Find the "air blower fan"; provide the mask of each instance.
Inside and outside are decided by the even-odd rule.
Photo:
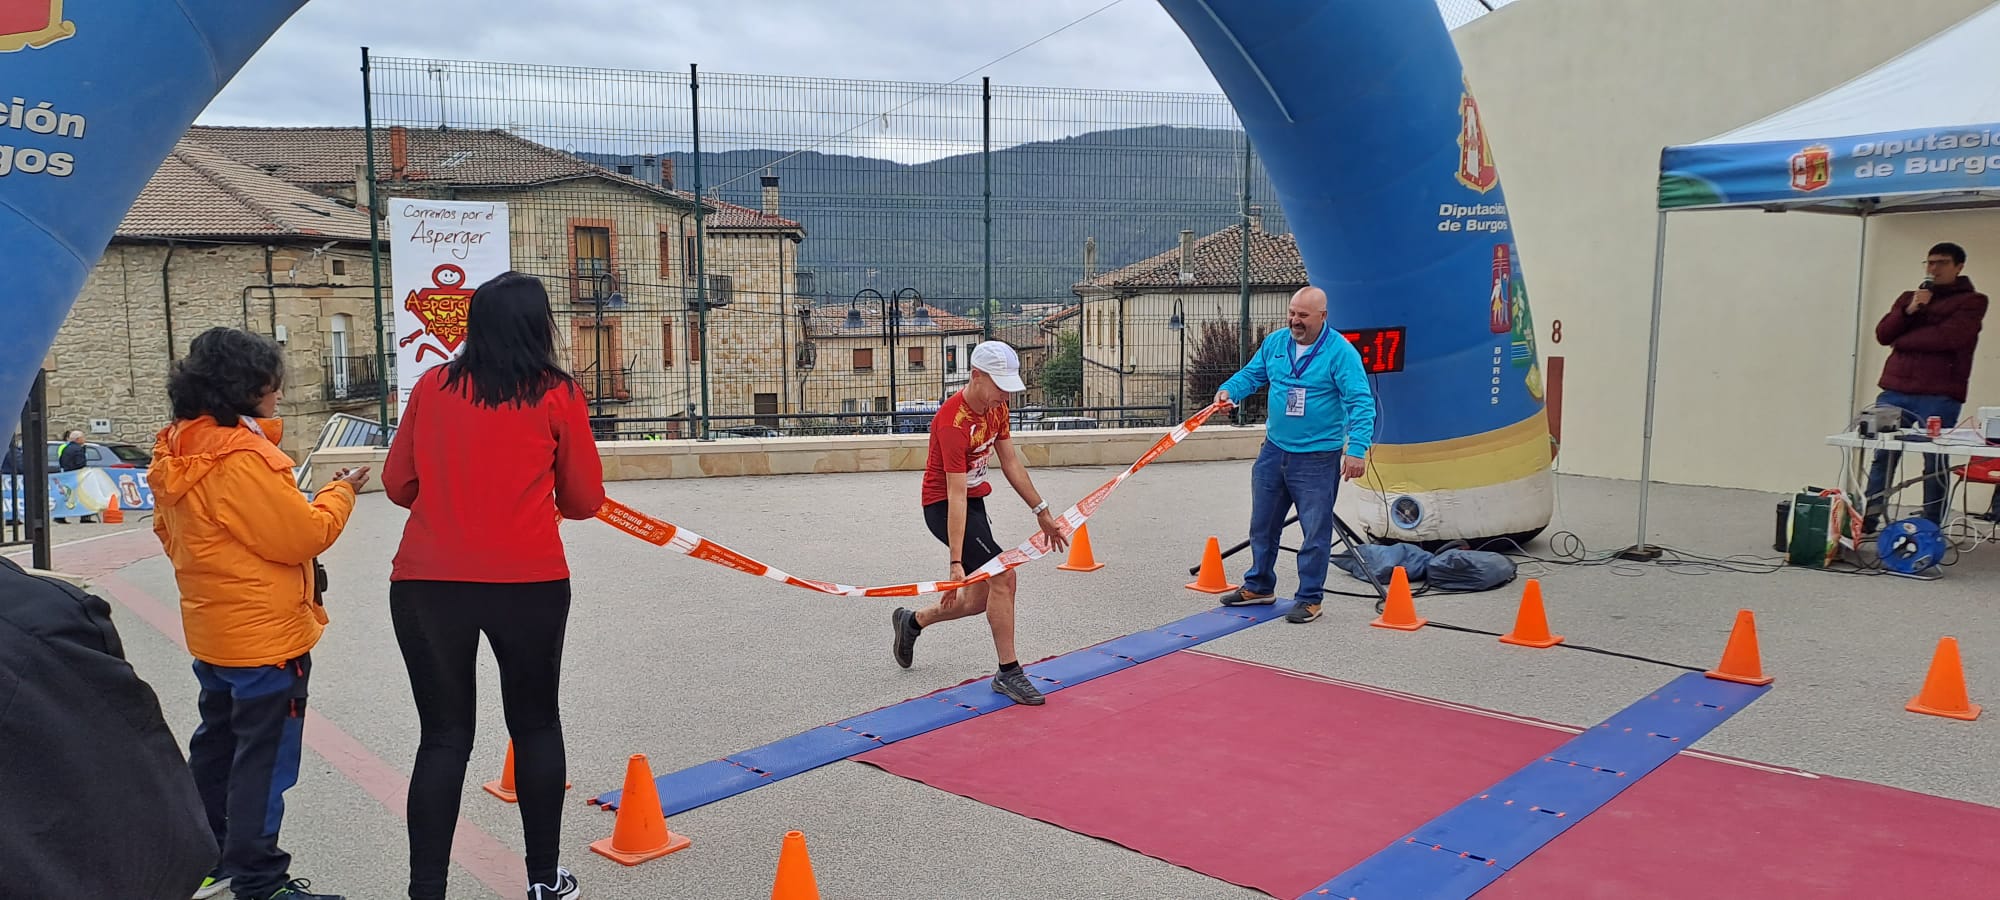
[[[1877,548],[1880,564],[1890,572],[1902,575],[1915,575],[1937,567],[1943,558],[1947,545],[1941,530],[1937,524],[1925,518],[1908,518],[1889,524],[1878,536]]]

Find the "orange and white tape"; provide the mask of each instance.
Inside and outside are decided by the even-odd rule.
[[[795,577],[683,528],[607,499],[596,518],[629,534],[673,552],[815,592],[855,597],[905,597],[950,591],[985,580],[1051,553],[1049,538],[1040,531],[968,575],[964,582],[926,581],[875,587],[859,587]],[[1059,530],[1067,539],[1094,514],[1107,497],[1128,478],[1178,445],[1218,410],[1213,403],[1168,432],[1133,464],[1057,516]]]

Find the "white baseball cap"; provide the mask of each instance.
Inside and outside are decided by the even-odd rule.
[[[1002,341],[985,341],[975,346],[970,358],[972,368],[987,373],[1002,390],[1011,393],[1017,393],[1025,390],[1025,385],[1019,374],[1020,364],[1016,350]]]

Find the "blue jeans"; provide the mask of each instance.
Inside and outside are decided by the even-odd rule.
[[[1252,513],[1249,533],[1254,562],[1244,577],[1244,590],[1263,595],[1275,590],[1275,569],[1280,539],[1288,513],[1296,506],[1303,539],[1297,554],[1299,584],[1295,599],[1299,605],[1316,605],[1322,601],[1333,533],[1334,501],[1339,483],[1343,452],[1292,453],[1265,442],[1252,469]]]
[[[200,685],[198,704],[201,722],[190,740],[189,764],[217,844],[221,848],[220,873],[233,878],[233,888],[241,896],[259,895],[288,882],[291,857],[277,845],[285,807],[283,793],[297,782],[311,662],[309,653],[280,665],[241,668],[216,666],[198,660],[192,665]]]
[[[1907,411],[1901,423],[1905,426],[1921,426],[1931,415],[1940,418],[1947,430],[1957,423],[1963,404],[1945,396],[1907,394],[1894,391],[1883,391],[1877,398],[1877,405],[1892,405]],[[1943,455],[1924,453],[1923,517],[1938,524],[1943,524],[1949,493],[1949,460]],[[1885,492],[1900,461],[1900,452],[1877,451],[1870,468],[1863,514],[1870,525],[1876,524],[1886,507]]]

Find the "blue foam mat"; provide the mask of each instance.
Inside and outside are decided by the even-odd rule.
[[[1505,869],[1446,849],[1435,849],[1431,846],[1399,841],[1375,855],[1326,885],[1302,895],[1301,900],[1318,900],[1329,897],[1351,900],[1404,900],[1470,897],[1505,875]]]
[[[773,781],[883,746],[878,740],[853,730],[827,725],[724,758],[729,763],[770,776]]]
[[[756,787],[764,779],[755,773],[721,760],[714,760],[657,777],[655,783],[665,814],[671,816]],[[622,788],[599,795],[590,802],[615,812],[622,797]]]
[[[1382,897],[1469,898],[1755,700],[1770,688],[1730,683],[1688,672],[1477,795],[1446,812],[1303,897]]]
[[[1200,643],[1198,639],[1169,631],[1172,626],[1161,629],[1156,629],[1129,635],[1098,645],[1093,649],[1097,652],[1129,659],[1136,663],[1142,663]]]
[[[953,703],[940,700],[933,696],[909,700],[835,723],[832,727],[871,736],[882,744],[891,743],[976,717],[980,712]]]
[[[966,708],[977,714],[983,714],[1014,705],[1012,700],[992,690],[990,678],[983,678],[973,682],[929,695],[932,699]]]
[[[1160,630],[1188,635],[1203,641],[1210,640],[1246,629],[1264,620],[1226,614],[1220,608],[1184,618]]]
[[[1068,654],[1026,667],[1027,673],[1045,683],[1038,686],[1046,693],[1074,686],[1103,675],[1136,665],[1132,660],[1092,650],[1086,650]]]

